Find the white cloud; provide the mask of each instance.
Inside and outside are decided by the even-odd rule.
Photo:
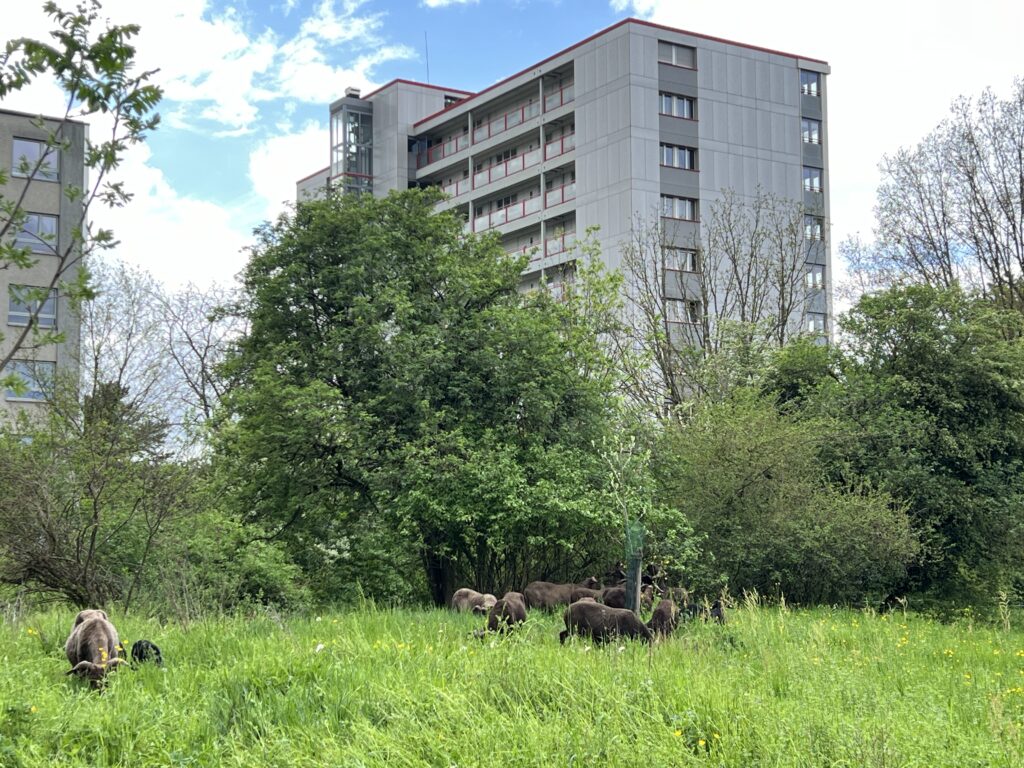
[[[477,4],[480,0],[423,0],[422,5],[432,9],[449,7],[456,5],[462,5]]]
[[[283,210],[285,202],[295,200],[295,180],[302,172],[316,170],[324,167],[327,156],[328,130],[326,126],[313,122],[308,122],[297,131],[273,137],[260,143],[250,156],[248,171],[254,193],[265,205],[259,216],[266,219],[273,219]]]
[[[1014,75],[1024,75],[1024,62],[1020,55],[1020,32],[1024,27],[1024,4],[1016,0],[976,0],[965,13],[963,4],[945,0],[927,3],[901,3],[888,0],[864,0],[858,3],[828,3],[811,6],[796,0],[732,0],[724,14],[720,3],[707,0],[609,0],[614,11],[631,12],[660,24],[829,61],[832,71],[828,84],[828,140],[833,242],[857,232],[870,237],[873,225],[873,209],[879,176],[877,166],[882,155],[917,142],[946,116],[950,104],[957,95],[976,95],[987,86],[1007,95]]]

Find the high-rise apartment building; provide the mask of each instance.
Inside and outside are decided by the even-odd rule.
[[[4,358],[33,321],[40,331],[59,331],[64,335],[63,343],[36,344],[31,329],[3,374],[14,370],[27,384],[27,391],[0,390],[0,416],[21,408],[33,408],[46,399],[46,387],[61,369],[74,370],[79,340],[79,322],[61,289],[61,283],[75,280],[78,269],[76,254],[67,250],[74,245],[74,231],[84,226],[81,199],[68,196],[68,187],[83,189],[86,126],[80,122],[45,118],[0,109],[0,165],[7,182],[0,184],[0,195],[24,213],[23,221],[14,221],[8,210],[0,210],[0,228],[6,240],[26,251],[32,264],[26,267],[9,264],[0,273],[0,361]],[[47,140],[50,134],[60,136],[64,148],[50,147]]]
[[[766,193],[801,204],[805,242],[800,290],[805,292],[793,322],[809,332],[828,332],[831,313],[831,262],[825,231],[829,214],[828,131],[826,102],[828,65],[823,61],[627,19],[477,93],[396,79],[365,97],[352,88],[330,106],[330,166],[297,183],[299,199],[328,185],[377,195],[414,186],[437,185],[450,195],[438,208],[458,210],[472,232],[497,232],[507,250],[532,254],[523,280],[530,286],[546,273],[557,287],[574,257],[573,239],[595,225],[604,260],[612,267],[620,266],[621,249],[639,222],[660,221],[679,257],[672,266],[677,279],[665,281],[665,292],[681,322],[692,322],[702,310],[691,297],[687,273],[702,269],[689,246],[701,242],[701,219],[727,189],[746,201]]]

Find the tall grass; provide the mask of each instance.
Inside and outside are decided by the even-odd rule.
[[[559,646],[560,616],[533,615],[519,636],[479,640],[470,637],[480,619],[441,611],[364,609],[308,618],[229,617],[170,627],[132,617],[112,617],[127,643],[144,636],[161,645],[167,666],[118,671],[102,693],[66,676],[63,643],[74,615],[69,611],[36,615],[0,625],[0,765],[7,766],[592,766],[1024,766],[1024,634],[962,621],[948,626],[913,614],[881,616],[846,610],[765,608],[753,602],[731,613],[728,626],[689,624],[653,649],[632,642],[596,648],[581,640]]]

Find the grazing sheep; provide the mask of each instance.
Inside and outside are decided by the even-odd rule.
[[[162,655],[159,647],[150,641],[142,639],[137,641],[132,645],[131,652],[131,657],[134,664],[139,664],[151,661],[158,665],[162,665]]]
[[[667,636],[672,635],[678,624],[678,609],[674,601],[670,599],[662,599],[656,607],[650,620],[647,625],[656,635]]]
[[[716,599],[712,605],[709,613],[708,618],[715,621],[720,624],[726,624],[726,614],[724,605],[720,599]]]
[[[596,589],[591,589],[583,587],[577,587],[572,590],[571,594],[570,603],[576,602],[584,598],[593,598],[595,601],[600,599],[602,590]]]
[[[531,582],[524,591],[527,606],[532,609],[537,608],[548,609],[571,603],[573,590],[579,588],[595,590],[599,587],[599,582],[592,576],[577,584],[562,584],[540,581]]]
[[[104,611],[92,609],[81,611],[77,616],[65,646],[66,655],[73,668],[66,673],[89,678],[94,686],[98,686],[107,672],[124,662],[119,656],[120,643],[117,632]]]
[[[526,620],[527,611],[525,598],[521,592],[507,592],[490,610],[487,621],[487,631],[492,632],[508,632],[515,628],[515,625]]]
[[[566,629],[561,632],[559,636],[562,645],[570,635],[579,635],[589,637],[596,643],[602,643],[615,638],[638,638],[650,643],[653,637],[651,630],[637,618],[633,612],[625,609],[615,609],[587,599],[572,604],[565,610],[564,619]]]
[[[626,607],[626,588],[621,587],[609,587],[601,591],[600,601],[609,607],[622,609]],[[641,590],[640,597],[640,610],[647,610],[652,606],[654,593],[653,587],[649,585],[645,585]]]
[[[458,612],[470,611],[474,613],[486,614],[497,601],[497,598],[492,594],[488,593],[484,594],[468,588],[461,588],[454,593],[451,602],[452,609]]]

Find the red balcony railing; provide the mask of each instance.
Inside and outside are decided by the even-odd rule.
[[[545,96],[544,103],[545,112],[553,110],[574,100],[574,83],[569,83],[558,90]]]
[[[545,247],[544,252],[545,256],[553,256],[567,251],[572,248],[575,242],[575,231],[570,231],[553,238],[548,238],[545,243]]]
[[[442,190],[454,198],[467,192],[472,188],[471,181],[469,178],[463,178],[442,186]]]
[[[547,191],[545,195],[545,207],[552,207],[571,200],[575,198],[575,182],[571,182]]]
[[[542,198],[539,196],[523,200],[506,207],[498,209],[487,214],[477,217],[474,221],[474,231],[479,232],[522,218],[530,214],[538,212],[542,209]]]
[[[473,144],[478,143],[491,137],[502,133],[521,124],[532,117],[536,117],[540,112],[540,102],[533,102],[516,108],[488,121],[473,130]]]
[[[421,152],[417,155],[417,168],[420,168],[463,150],[469,147],[470,141],[468,135],[460,135],[432,147],[425,151]]]
[[[575,132],[564,135],[560,138],[547,143],[545,146],[545,160],[550,159],[567,153],[575,148]]]
[[[477,172],[473,177],[473,187],[476,188],[515,174],[540,163],[541,155],[539,148],[497,164],[496,164]]]

